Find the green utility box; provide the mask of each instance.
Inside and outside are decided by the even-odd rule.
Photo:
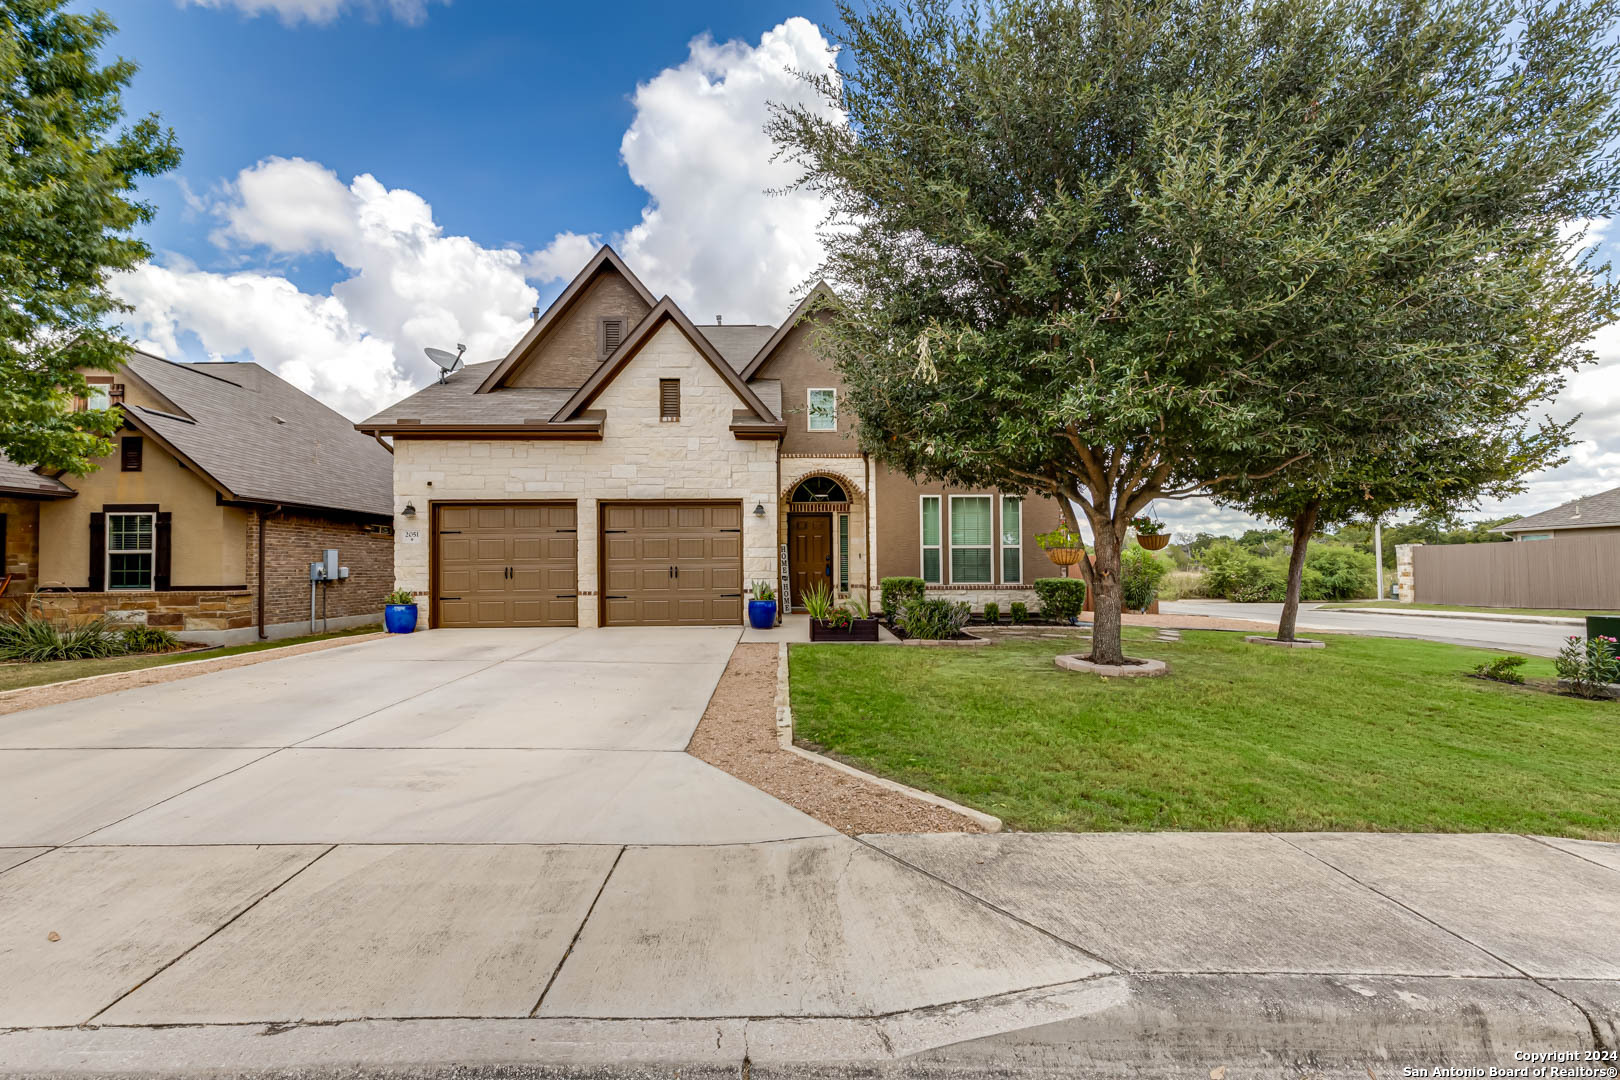
[[[1602,635],[1620,640],[1620,615],[1612,614],[1586,616],[1586,636],[1588,640]]]

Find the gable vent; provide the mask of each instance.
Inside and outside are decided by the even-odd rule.
[[[604,355],[610,354],[618,348],[622,342],[624,334],[624,319],[603,319],[602,324],[602,350]]]
[[[676,379],[659,379],[660,399],[660,419],[665,422],[678,421],[680,417],[680,381]]]

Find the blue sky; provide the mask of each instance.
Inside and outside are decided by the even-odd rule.
[[[824,68],[835,58],[818,27],[834,17],[825,0],[561,5],[465,0],[100,0],[121,29],[111,48],[142,67],[126,97],[131,115],[158,112],[179,138],[186,156],[179,170],[146,185],[159,214],[147,233],[155,259],[116,285],[135,309],[130,328],[149,349],[176,359],[255,359],[356,419],[392,402],[432,377],[422,346],[467,343],[469,361],[498,358],[521,333],[531,306],[550,300],[600,241],[613,242],[655,293],[669,293],[700,321],[779,321],[820,260],[815,233],[823,211],[811,195],[767,195],[792,177],[761,132],[767,100],[809,100],[788,68]],[[1561,415],[1585,412],[1575,460],[1499,510],[1530,511],[1620,484],[1620,331],[1613,327],[1597,343],[1608,362],[1579,376],[1558,406]],[[1179,529],[1240,529],[1248,523],[1201,500],[1154,508]]]

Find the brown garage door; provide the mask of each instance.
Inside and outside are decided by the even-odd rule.
[[[713,503],[647,502],[601,505],[605,625],[697,625],[738,624],[742,615],[742,511],[739,504]]]
[[[577,624],[577,550],[576,509],[573,504],[503,503],[444,504],[436,507],[437,627],[552,626]]]

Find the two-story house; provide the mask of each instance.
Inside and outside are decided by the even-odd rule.
[[[814,292],[780,325],[696,325],[670,298],[656,299],[611,249],[602,248],[503,359],[471,364],[357,425],[361,431],[394,439],[395,578],[420,598],[433,626],[738,624],[752,581],[784,585],[794,605],[818,581],[840,596],[862,593],[878,604],[884,576],[921,576],[929,592],[971,602],[1033,600],[1033,578],[1058,575],[1032,538],[1058,525],[1059,509],[1051,500],[913,482],[861,453],[836,370],[815,348]]]

